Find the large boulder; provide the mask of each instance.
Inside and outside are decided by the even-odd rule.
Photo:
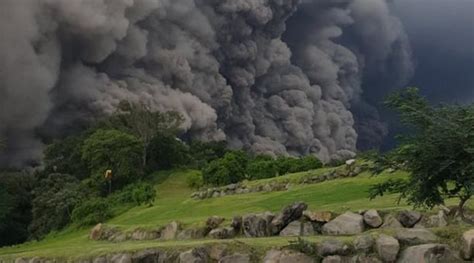
[[[185,229],[179,232],[178,236],[177,234],[177,239],[180,240],[187,240],[198,239],[202,239],[209,233],[209,229],[206,227],[203,227],[199,228],[191,228]]]
[[[237,233],[241,233],[242,226],[243,220],[241,216],[237,216],[233,217],[231,224],[231,227],[233,227]]]
[[[302,253],[291,251],[283,250],[285,251],[275,250],[271,250],[266,253],[266,255],[263,260],[263,263],[297,263],[295,262],[302,263],[315,263],[316,259],[313,258],[306,255]]]
[[[472,259],[474,258],[474,229],[473,229],[463,233],[462,238],[462,243],[461,254],[463,258],[467,260]]]
[[[284,228],[279,234],[281,236],[300,236],[302,233],[302,223],[299,221],[293,221]]]
[[[302,202],[298,202],[284,208],[271,222],[270,226],[272,234],[277,236],[280,232],[282,230],[289,224],[293,221],[298,220],[302,217],[303,213],[307,208],[307,204],[306,204]]]
[[[399,252],[400,248],[399,242],[394,238],[390,236],[384,235],[382,233],[376,241],[376,246],[375,246],[377,254],[378,254],[380,259],[384,262],[395,262],[396,259]]]
[[[179,222],[175,221],[173,221],[162,229],[161,234],[161,239],[166,240],[172,240],[176,239],[181,229],[181,226]]]
[[[135,253],[132,257],[132,263],[141,263],[162,262],[163,256],[161,251],[160,250],[152,249],[148,249]]]
[[[324,257],[334,255],[347,255],[351,252],[349,247],[342,242],[338,240],[324,240],[324,241],[320,243],[317,247],[318,255]]]
[[[449,247],[449,246],[441,244],[425,244],[421,245],[409,247],[402,252],[400,257],[398,261],[400,263],[454,263],[462,262]]]
[[[184,252],[179,255],[179,263],[206,263],[210,261],[207,253],[205,249],[203,248],[196,248],[191,250]]]
[[[354,235],[362,233],[364,230],[364,223],[363,218],[361,215],[350,212],[346,212],[323,226],[322,230],[323,234],[330,235]]]
[[[361,235],[357,237],[356,237],[354,241],[353,240],[353,245],[356,252],[364,254],[368,254],[372,252],[375,243],[375,239],[370,235]]]
[[[418,245],[437,242],[436,241],[438,240],[437,236],[427,229],[421,228],[416,228],[418,229],[412,228],[414,229],[401,229],[397,230],[396,235],[395,237],[404,245]]]
[[[250,256],[247,254],[241,254],[237,253],[232,255],[226,256],[224,257],[219,260],[219,263],[250,263]]]
[[[254,214],[248,215],[243,217],[243,226],[244,234],[248,237],[264,237],[271,236],[270,225],[271,222],[274,217],[273,213],[267,212],[262,214]]]
[[[440,210],[437,215],[434,215],[430,216],[427,222],[427,225],[430,227],[444,227],[448,225],[447,218],[447,217],[444,211],[442,210]]]
[[[383,222],[384,220],[384,222],[381,227],[384,228],[394,229],[399,228],[403,228],[402,224],[392,215],[389,214],[385,216]]]
[[[89,237],[92,240],[108,240],[117,235],[121,233],[121,231],[115,227],[111,227],[107,225],[99,223],[91,231]]]
[[[140,228],[136,229],[130,234],[130,239],[133,240],[140,240],[138,241],[145,240],[152,240],[159,239],[161,235],[160,231],[156,230],[148,230]]]
[[[226,227],[224,228],[218,228],[210,231],[209,236],[210,237],[216,239],[230,239],[235,237],[236,235],[235,229],[231,227]]]
[[[112,263],[132,263],[132,259],[131,255],[127,254],[116,254],[118,255],[114,255],[111,257],[109,262]]]
[[[222,258],[228,255],[229,251],[228,246],[224,244],[214,244],[210,247],[209,251],[209,255],[210,259],[214,261],[218,261]]]
[[[320,212],[308,211],[304,211],[303,215],[310,221],[312,222],[321,223],[326,223],[332,220],[333,218],[333,214],[330,212]]]
[[[373,228],[377,228],[381,226],[383,224],[383,220],[382,219],[378,213],[377,210],[372,209],[365,212],[363,218],[365,223],[369,226]]]
[[[225,220],[225,218],[217,216],[213,216],[209,218],[208,218],[206,222],[206,226],[210,229],[215,229],[219,227]]]
[[[398,220],[404,227],[411,228],[417,224],[421,219],[422,217],[421,213],[420,213],[416,211],[412,211],[404,210],[406,211],[401,211],[398,215]]]

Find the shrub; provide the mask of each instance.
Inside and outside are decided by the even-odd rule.
[[[213,185],[217,186],[230,184],[239,182],[245,179],[247,167],[248,157],[246,153],[242,151],[233,151],[225,154],[223,158],[215,160],[209,163],[203,170],[203,180],[205,184]]]
[[[153,185],[146,183],[138,183],[129,185],[119,192],[110,197],[117,205],[131,203],[129,204],[141,205],[143,204],[152,205],[156,197],[156,191]]]
[[[220,158],[223,158],[225,154],[229,151],[226,146],[226,141],[214,142],[210,142],[192,141],[189,145],[189,150],[191,158],[191,164],[196,167],[202,169],[212,161],[216,160]]]
[[[187,175],[186,181],[188,186],[191,188],[196,189],[201,188],[204,184],[204,182],[203,177],[201,173],[189,173],[191,174]]]
[[[284,175],[284,174],[301,172],[311,170],[318,169],[323,166],[322,162],[312,155],[309,155],[301,158],[287,157],[279,157],[276,161],[278,167],[278,171],[280,175]]]
[[[72,213],[72,221],[79,226],[88,226],[93,225],[104,222],[112,217],[111,208],[109,203],[107,199],[101,198],[95,198],[84,202],[75,208]]]
[[[272,160],[257,159],[257,160],[252,161],[248,166],[247,172],[250,178],[250,179],[254,180],[261,179],[272,178],[278,176],[279,173],[276,161]]]

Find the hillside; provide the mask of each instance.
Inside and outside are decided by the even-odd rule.
[[[149,228],[165,225],[173,220],[177,220],[186,225],[195,225],[204,224],[207,218],[214,215],[230,218],[236,215],[267,211],[277,212],[283,207],[293,202],[302,201],[309,205],[309,210],[343,212],[347,210],[354,211],[371,208],[382,210],[398,210],[406,205],[397,206],[396,201],[396,196],[391,195],[369,201],[367,191],[371,185],[395,177],[404,177],[403,173],[386,173],[375,177],[365,173],[353,178],[348,178],[309,185],[292,185],[288,191],[264,193],[252,193],[200,200],[191,199],[190,195],[194,191],[186,185],[186,176],[197,171],[187,170],[185,171],[173,171],[158,173],[154,179],[156,183],[157,196],[154,206],[150,207],[144,206],[133,208],[119,216],[110,220],[107,224],[113,225],[125,230],[135,229],[140,227]],[[123,251],[130,251],[153,247],[191,247],[199,244],[216,242],[210,239],[199,241],[129,241],[116,244],[112,243],[92,241],[88,239],[90,228],[82,229],[76,229],[70,228],[63,232],[49,235],[45,240],[7,248],[0,249],[0,258],[37,257],[60,258],[77,258]],[[253,239],[239,238],[238,241],[255,246],[263,246],[267,247],[287,245],[289,241],[295,238],[281,237],[271,237],[273,238]],[[324,172],[324,168],[316,171],[288,175],[276,178],[249,182],[251,184],[257,184],[286,179],[295,181],[308,173],[318,174]],[[310,239],[317,240],[323,237],[310,237]]]

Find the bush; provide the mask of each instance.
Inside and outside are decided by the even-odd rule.
[[[129,204],[141,205],[143,204],[152,205],[156,197],[156,191],[153,185],[146,183],[136,183],[126,187],[121,191],[117,193],[110,197],[117,205],[131,203]]]
[[[101,198],[95,198],[84,202],[74,209],[72,213],[72,221],[79,226],[89,226],[104,222],[112,217],[111,208],[109,203],[107,199]]]
[[[186,180],[187,184],[190,188],[197,189],[201,188],[204,184],[204,182],[203,177],[201,173],[191,173],[187,176]]]
[[[263,179],[276,177],[279,173],[276,161],[274,160],[257,159],[257,160],[252,161],[248,166],[247,172],[251,180]]]
[[[225,185],[239,182],[246,179],[246,174],[248,159],[248,157],[246,153],[242,151],[233,151],[225,154],[223,158],[215,160],[209,163],[203,170],[203,180],[205,184],[217,186]]]
[[[210,142],[192,141],[189,145],[189,150],[191,158],[191,164],[195,167],[202,169],[212,161],[223,158],[226,153],[229,152],[226,145],[226,141],[214,142]]]
[[[322,162],[312,155],[309,155],[301,158],[287,157],[279,157],[276,161],[278,167],[278,171],[280,175],[284,175],[284,174],[301,172],[311,170],[318,169],[323,166]]]

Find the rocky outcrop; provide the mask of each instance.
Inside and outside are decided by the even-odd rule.
[[[395,237],[399,240],[401,244],[406,245],[418,245],[437,242],[438,239],[437,236],[430,231],[426,229],[399,229],[396,233]]]
[[[300,219],[302,217],[303,213],[306,209],[307,209],[308,205],[302,202],[298,202],[284,208],[277,216],[273,218],[270,224],[270,227],[272,235],[277,235],[287,226],[293,221]]]
[[[363,217],[365,224],[373,228],[377,228],[381,226],[383,224],[383,220],[382,219],[376,210],[372,209],[365,212]]]
[[[332,220],[333,218],[333,213],[331,212],[326,211],[322,212],[306,211],[304,211],[303,214],[306,219],[312,222],[317,223],[326,223]]]
[[[426,245],[421,245],[409,247],[403,251],[400,257],[397,262],[400,263],[453,263],[462,262],[449,247],[450,246],[439,244],[424,244]]]
[[[210,237],[214,239],[230,239],[235,237],[237,233],[236,232],[234,228],[230,227],[225,227],[223,228],[218,228],[211,231],[210,230],[209,237]]]
[[[323,257],[334,255],[347,255],[351,252],[349,247],[342,242],[338,240],[326,240],[319,244],[317,248],[318,254],[319,255]]]
[[[420,213],[416,211],[412,211],[404,210],[406,211],[401,211],[398,215],[398,220],[404,227],[411,228],[417,224],[421,219],[422,216],[421,213]]]
[[[381,227],[384,228],[392,228],[394,229],[399,228],[403,228],[402,224],[392,215],[389,214],[385,216],[383,222],[384,220],[384,222]]]
[[[217,216],[213,216],[209,218],[208,218],[206,222],[206,226],[211,230],[218,228],[225,220],[225,218]]]
[[[390,236],[384,235],[380,235],[380,236],[376,241],[376,251],[380,259],[384,262],[395,262],[396,259],[399,252],[400,248],[399,242],[394,238]]]
[[[175,221],[174,221],[169,224],[165,226],[161,232],[161,239],[166,240],[172,240],[176,239],[181,229],[181,226],[179,222]]]
[[[247,254],[243,254],[237,253],[232,255],[226,256],[224,257],[219,260],[219,263],[250,263],[250,256]]]
[[[205,249],[201,248],[196,248],[191,250],[184,252],[179,255],[179,263],[206,263],[210,262],[209,257]],[[157,261],[153,261],[151,262],[155,262]]]
[[[363,235],[356,237],[353,242],[353,246],[355,250],[357,253],[368,254],[372,252],[375,243],[375,239],[372,236],[368,235]]]
[[[330,235],[354,235],[362,233],[364,230],[364,223],[363,218],[361,215],[350,212],[346,212],[323,226],[322,230],[323,234]]]
[[[243,229],[245,236],[250,237],[264,237],[271,236],[271,229],[270,225],[275,215],[269,212],[261,214],[254,214],[248,215],[243,217]]]

